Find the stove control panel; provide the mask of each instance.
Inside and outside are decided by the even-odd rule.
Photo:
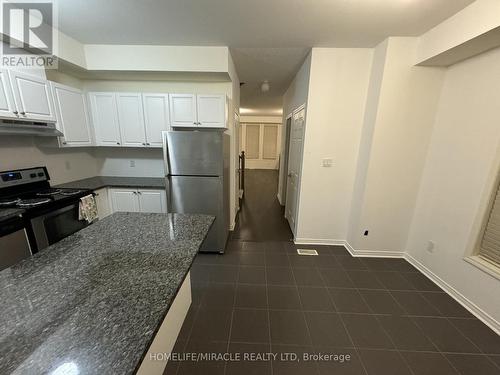
[[[45,181],[49,181],[49,176],[46,167],[36,167],[38,168],[33,168],[18,170],[6,171],[0,172],[0,188],[10,187],[13,186]]]

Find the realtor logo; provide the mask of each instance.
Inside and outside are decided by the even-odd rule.
[[[55,68],[56,59],[54,56],[56,45],[54,35],[55,19],[55,8],[53,2],[44,0],[19,1],[2,0],[2,26],[1,30],[3,35],[2,52],[2,66],[14,66],[27,68],[34,67]]]

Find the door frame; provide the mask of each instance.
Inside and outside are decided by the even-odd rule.
[[[291,228],[291,229],[295,239],[298,226],[298,216],[300,199],[301,187],[302,173],[304,150],[305,139],[306,121],[307,111],[306,107],[306,103],[304,103],[292,111],[292,122],[293,120],[293,115],[302,110],[304,110],[304,124],[302,128],[302,143],[300,153],[300,160],[298,168],[297,194],[295,198],[295,219],[294,217],[295,225],[295,229]],[[285,201],[285,218],[289,219],[286,216],[286,199]],[[285,178],[288,178],[288,169],[286,172]]]
[[[293,117],[293,111],[285,117],[284,129],[285,135],[284,139],[283,156],[283,182],[281,187],[280,198],[283,207],[287,206],[286,205],[286,200],[288,180],[287,177],[288,172],[289,150],[290,138],[292,121]],[[290,120],[290,124],[288,124],[288,120]],[[286,209],[284,214],[286,217]]]

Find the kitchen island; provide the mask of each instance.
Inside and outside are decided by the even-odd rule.
[[[201,215],[116,213],[45,249],[36,255],[0,272],[0,374],[7,374],[130,374],[137,371],[161,327],[178,294],[201,244],[214,220],[211,216]]]

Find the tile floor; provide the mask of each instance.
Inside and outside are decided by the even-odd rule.
[[[198,254],[191,272],[193,295],[193,303],[174,349],[178,353],[278,353],[277,359],[266,361],[170,361],[165,374],[263,374],[278,374],[425,375],[500,375],[500,337],[482,323],[403,259],[354,258],[341,246],[312,246],[319,251],[319,256],[298,256],[294,243],[285,239],[272,239],[271,232],[254,224],[254,228],[235,231],[224,255]],[[338,356],[325,360],[300,361],[290,360],[293,353],[301,360],[305,353],[319,353]],[[251,233],[258,234],[258,241],[242,241],[241,237],[249,238]],[[279,230],[277,237],[286,235],[284,230]]]

